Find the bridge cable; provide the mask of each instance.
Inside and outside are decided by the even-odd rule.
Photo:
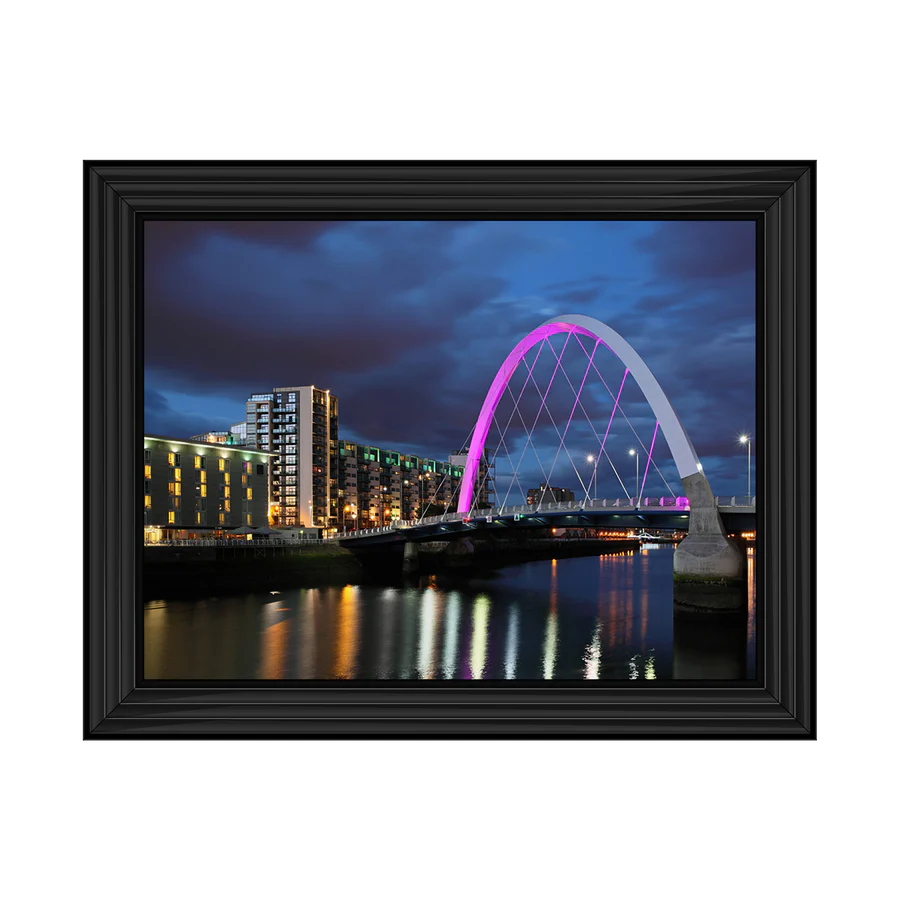
[[[622,408],[622,414],[639,444],[645,453],[649,454],[648,450],[635,429],[624,410]],[[653,464],[655,469],[674,498],[677,496],[670,486],[667,480],[654,461]],[[613,397],[612,391],[609,388],[605,380],[595,365],[592,364],[594,369],[610,396]],[[576,333],[575,337],[584,352],[587,356],[587,351],[581,342],[579,337]]]

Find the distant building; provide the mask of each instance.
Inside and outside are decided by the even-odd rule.
[[[231,432],[216,431],[212,431],[201,434],[192,436],[189,440],[195,442],[217,444],[233,444]]]
[[[268,490],[270,453],[248,448],[240,448],[204,441],[186,440],[155,435],[145,435],[143,455],[143,493],[145,541],[181,539],[218,533],[243,526],[257,527],[267,525],[269,503]]]
[[[574,501],[575,497],[574,492],[567,489],[542,484],[537,488],[530,489],[527,493],[527,503],[530,505],[537,505],[541,503],[562,502]]]
[[[247,446],[247,423],[244,421],[231,426],[230,431],[233,438],[232,443],[237,446]]]
[[[339,439],[337,472],[338,526],[340,530],[371,528],[390,524],[394,520],[411,520],[455,510],[466,463],[466,454],[453,455],[447,462]],[[491,482],[486,476],[488,465],[483,460],[476,503],[490,506]]]

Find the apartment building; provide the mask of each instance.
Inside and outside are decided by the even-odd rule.
[[[465,453],[453,455],[447,462],[339,439],[337,443],[337,527],[341,530],[376,527],[389,524],[394,519],[409,520],[455,510],[466,461]],[[490,477],[490,462],[482,460],[476,504],[490,506],[492,497],[492,481]]]
[[[334,527],[337,523],[337,482],[338,400],[329,391],[310,386],[275,387],[271,392],[253,394],[246,402],[246,444],[275,454],[270,474],[271,521],[275,526],[292,527]]]
[[[269,502],[268,492],[269,466],[273,454],[261,450],[155,435],[145,435],[143,451],[143,520],[146,540],[182,539],[214,533],[243,526],[257,527],[267,525]]]

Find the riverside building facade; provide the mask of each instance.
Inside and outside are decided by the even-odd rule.
[[[258,527],[267,525],[269,504],[268,490],[271,453],[251,448],[145,434],[143,449],[143,517],[145,542],[208,536],[243,526]]]
[[[252,395],[246,402],[246,445],[271,452],[274,456],[270,474],[270,519],[273,525],[283,527],[336,527],[338,519],[337,462],[338,430],[338,400],[329,391],[310,386],[287,386]]]
[[[393,520],[409,521],[454,510],[464,472],[466,459],[465,453],[453,455],[447,462],[339,439],[337,443],[337,509],[339,530],[363,529],[390,525]],[[482,460],[475,503],[479,506],[491,506],[492,482],[489,469],[490,463]]]

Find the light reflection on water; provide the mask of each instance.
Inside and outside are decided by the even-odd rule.
[[[755,555],[748,554],[748,605],[744,636],[731,634],[710,658],[708,674],[704,674],[706,632],[686,633],[682,624],[673,648],[672,549],[665,547],[633,554],[529,563],[476,579],[433,576],[399,586],[352,585],[282,591],[276,598],[266,593],[186,600],[155,600],[144,606],[146,678],[365,679],[528,679],[600,679],[643,680],[682,677],[755,677]],[[677,653],[689,654],[678,665]]]

